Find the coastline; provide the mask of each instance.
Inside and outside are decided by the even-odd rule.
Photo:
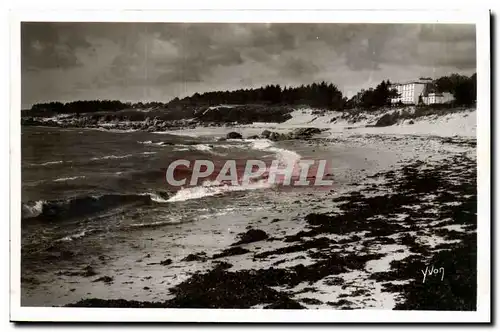
[[[332,136],[321,138],[276,142],[276,146],[294,150],[315,150],[318,155],[323,155],[333,147],[345,149],[345,154],[339,160],[350,160],[359,167],[354,169],[348,165],[337,167],[336,179],[343,179],[342,186],[333,192],[310,193],[287,199],[285,205],[270,201],[259,206],[250,206],[242,213],[234,210],[210,214],[200,223],[175,225],[165,233],[155,228],[145,229],[135,240],[124,239],[102,260],[98,259],[87,262],[96,272],[95,277],[84,276],[85,266],[56,272],[35,280],[24,280],[22,305],[133,306],[188,307],[196,306],[242,308],[254,303],[251,307],[294,308],[332,308],[349,309],[365,307],[391,309],[410,304],[412,291],[421,272],[410,273],[407,262],[419,258],[422,264],[429,256],[415,257],[415,252],[434,256],[440,254],[432,250],[446,245],[448,249],[458,245],[447,238],[457,239],[470,246],[474,226],[469,220],[465,230],[448,221],[425,224],[422,229],[416,229],[411,222],[386,210],[385,218],[404,224],[397,227],[385,225],[378,220],[379,235],[385,234],[381,244],[368,235],[371,230],[361,228],[354,231],[331,232],[328,228],[311,236],[306,233],[328,225],[331,215],[341,214],[351,220],[357,204],[364,204],[375,196],[382,199],[380,206],[404,196],[403,192],[394,197],[390,196],[395,174],[404,174],[403,180],[410,184],[421,181],[413,175],[422,168],[438,169],[455,158],[472,165],[475,161],[475,140],[428,136],[406,136],[402,139],[389,135],[349,135],[345,137]],[[233,246],[250,229],[262,231],[267,235],[257,241]],[[242,298],[233,298],[229,291],[237,287],[232,280],[251,280],[241,289]],[[437,216],[448,206],[440,203],[456,203],[448,200],[428,207]],[[459,168],[452,170],[461,176],[457,181],[471,181],[469,174]],[[415,233],[421,238],[432,239],[433,247],[415,240]],[[211,288],[213,292],[196,294],[196,301],[191,297],[201,288]],[[263,299],[253,293],[247,294],[252,288],[269,297]],[[405,274],[397,277],[393,273],[404,266]],[[438,170],[444,179],[450,176],[449,170]],[[366,297],[374,292],[377,294],[375,303]],[[420,200],[410,203],[421,206],[428,204]],[[339,210],[340,203],[348,205],[345,211]],[[228,282],[223,285],[216,281],[225,278]],[[363,292],[358,290],[360,283],[366,288]],[[396,258],[391,262],[387,258],[389,254]],[[414,208],[405,208],[403,212],[408,213]],[[417,232],[428,232],[425,238]],[[355,252],[364,254],[355,259]],[[199,300],[199,296],[206,298],[205,302]],[[462,204],[470,204],[464,198]],[[94,298],[102,300],[81,300]],[[231,128],[241,132],[240,128]]]

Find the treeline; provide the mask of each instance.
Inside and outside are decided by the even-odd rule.
[[[279,85],[268,85],[264,87],[253,89],[242,89],[231,91],[213,91],[200,94],[196,93],[192,96],[181,99],[175,98],[168,104],[184,103],[200,105],[201,104],[211,106],[223,104],[275,104],[298,105],[307,105],[312,107],[332,109],[341,109],[344,105],[347,99],[343,97],[342,93],[333,83],[328,83],[324,82],[306,85],[302,85],[298,87],[285,87],[283,88]]]
[[[126,109],[163,108],[168,108],[175,109],[180,107],[213,106],[223,104],[269,104],[276,105],[280,104],[289,105],[307,105],[311,107],[333,109],[342,109],[348,99],[343,97],[342,92],[334,85],[330,83],[322,82],[296,87],[285,87],[283,88],[279,85],[268,85],[264,87],[253,89],[242,89],[231,91],[213,91],[200,94],[196,93],[191,96],[182,99],[176,98],[167,103],[157,102],[150,102],[146,103],[140,102],[135,103],[123,102],[116,100],[99,100],[77,101],[64,103],[58,102],[42,103],[34,104],[29,112],[32,114],[41,114],[54,113],[58,114],[81,113],[89,113],[101,111],[116,111]]]
[[[391,83],[388,79],[387,81],[383,81],[374,88],[371,88],[367,90],[362,90],[346,102],[345,108],[349,109],[354,108],[377,108],[391,105],[391,99],[399,96],[396,89],[391,88]]]
[[[444,76],[437,79],[434,82],[437,92],[447,92],[451,93],[454,97],[454,103],[458,105],[471,105],[476,103],[477,95],[477,77],[476,73],[475,73],[469,77],[467,76],[454,73],[449,76]]]
[[[124,108],[130,105],[117,100],[88,100],[86,101],[77,101],[65,103],[57,102],[44,103],[34,104],[30,110],[34,111],[54,112],[59,114],[70,113],[83,113],[101,111],[111,111]]]
[[[65,103],[59,102],[39,103],[32,106],[30,113],[54,113],[59,114],[86,113],[90,113],[102,111],[117,111],[127,109],[136,109],[153,108],[164,107],[166,103],[156,102],[149,102],[145,103],[141,102],[134,103],[126,102],[122,102],[118,100],[88,100],[80,101],[81,100]]]
[[[33,105],[28,115],[36,115],[82,113],[89,113],[103,111],[118,111],[126,109],[146,109],[169,110],[173,112],[182,112],[193,109],[199,106],[212,106],[224,104],[263,104],[296,106],[301,105],[324,109],[337,110],[357,108],[374,109],[391,105],[391,99],[399,96],[397,90],[393,89],[389,80],[384,80],[374,88],[362,90],[348,100],[334,84],[325,82],[308,84],[295,87],[282,87],[278,85],[270,85],[254,89],[242,89],[230,91],[215,91],[203,93],[196,93],[191,96],[180,99],[176,98],[167,103],[157,102],[141,102],[133,103],[114,100],[94,100],[76,101],[64,103],[59,102],[41,103]],[[457,74],[451,74],[432,81],[433,91],[453,93],[454,98],[453,105],[471,105],[476,102],[477,90],[476,73],[469,77]]]

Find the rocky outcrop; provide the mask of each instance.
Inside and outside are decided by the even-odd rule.
[[[261,137],[267,139],[270,137],[271,133],[269,130],[265,130],[261,133]]]
[[[226,136],[227,139],[241,139],[243,138],[241,134],[237,132],[229,132]]]
[[[272,132],[268,130],[264,130],[261,134],[261,138],[269,139],[273,141],[287,140],[298,139],[311,139],[314,135],[321,134],[322,130],[312,127],[307,128],[298,128],[291,131],[292,132],[284,133]]]
[[[384,115],[380,118],[377,121],[374,126],[377,127],[381,127],[390,126],[396,124],[399,118],[399,112],[396,112],[392,113],[388,113]]]

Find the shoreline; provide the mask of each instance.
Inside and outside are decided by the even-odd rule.
[[[400,185],[410,187],[410,198],[407,192],[390,195],[367,196],[361,191],[336,199],[344,213],[339,215],[309,213],[305,218],[310,229],[270,241],[262,225],[239,234],[240,241],[232,244],[218,255],[206,259],[216,260],[210,269],[196,272],[190,277],[171,289],[171,296],[158,303],[144,301],[138,302],[114,299],[106,300],[88,298],[69,305],[80,307],[103,307],[226,308],[252,308],[259,307],[277,309],[322,308],[351,309],[369,308],[417,310],[475,310],[475,236],[475,217],[467,207],[474,203],[473,185],[462,194],[471,196],[459,204],[450,204],[462,199],[454,197],[445,202],[438,198],[447,208],[433,205],[438,211],[431,214],[461,215],[461,221],[445,219],[431,222],[414,210],[416,206],[427,203],[417,197],[423,188],[411,188],[423,180],[418,178],[403,178]],[[421,272],[431,264],[450,272],[442,277],[427,277],[427,281],[421,281]],[[257,248],[264,242],[281,241],[282,246],[261,250]],[[376,211],[361,212],[348,206],[361,204],[373,207]],[[404,166],[403,171],[416,171],[421,164],[415,163]],[[250,259],[259,261],[252,267],[241,263]],[[363,226],[362,218],[374,218],[368,225]],[[420,174],[424,178],[437,169],[430,169]],[[406,212],[406,216],[394,215],[393,209]],[[438,169],[449,170],[448,166],[436,165]],[[462,290],[458,294],[453,291],[457,286]],[[467,165],[458,168],[467,173]],[[388,172],[380,175],[392,178]],[[440,303],[434,300],[435,296],[441,298]],[[452,158],[465,163],[466,159]],[[380,201],[384,201],[388,206],[381,206]],[[340,224],[330,222],[337,219]],[[391,220],[388,224],[384,218]],[[439,192],[439,184],[435,189]]]
[[[79,118],[63,117],[55,120],[51,118],[34,118],[30,117],[22,119],[22,126],[31,126],[50,127],[68,129],[84,129],[126,133],[127,132],[143,131],[158,134],[167,134],[189,136],[200,136],[200,132],[210,136],[218,134],[223,136],[232,131],[239,131],[246,137],[261,135],[262,131],[267,130],[281,134],[302,128],[316,128],[332,135],[345,134],[429,135],[444,136],[459,136],[476,137],[476,109],[459,107],[455,108],[418,113],[418,109],[407,107],[406,108],[368,111],[345,112],[320,110],[309,108],[296,108],[289,113],[290,117],[282,122],[262,122],[256,121],[252,123],[224,122],[205,122],[194,119],[173,120],[147,119],[143,121],[115,121],[101,122],[93,118],[92,114]],[[379,120],[389,115],[395,119],[390,122],[379,123]]]
[[[57,305],[76,304],[83,306],[149,306],[176,307],[181,299],[186,308],[197,304],[192,299],[197,288],[212,287],[224,295],[199,294],[215,301],[203,302],[210,307],[249,307],[264,307],[268,305],[274,308],[286,307],[329,308],[356,308],[359,301],[346,300],[349,296],[332,299],[323,293],[334,294],[344,291],[337,278],[343,278],[346,285],[364,277],[370,285],[368,292],[378,292],[376,298],[385,299],[383,303],[362,302],[368,307],[395,308],[399,292],[382,291],[387,288],[396,289],[397,283],[390,287],[366,277],[366,271],[359,275],[361,267],[378,265],[372,261],[383,261],[386,268],[389,263],[375,253],[367,254],[358,259],[351,255],[336,262],[347,267],[332,274],[328,270],[333,258],[325,250],[339,249],[347,253],[367,241],[365,248],[379,245],[371,240],[362,238],[367,234],[361,231],[338,234],[328,232],[306,237],[301,236],[325,222],[310,220],[304,211],[328,219],[332,211],[340,212],[328,205],[329,200],[336,205],[344,199],[355,205],[367,200],[378,192],[373,188],[381,186],[379,178],[368,178],[370,170],[365,170],[364,175],[352,178],[346,184],[346,190],[318,195],[306,196],[303,203],[296,202],[289,206],[293,211],[284,213],[271,206],[261,211],[247,210],[245,218],[233,213],[207,219],[205,223],[198,226],[191,224],[175,226],[181,233],[174,239],[175,235],[158,233],[154,228],[143,232],[140,238],[157,238],[150,247],[133,249],[138,252],[130,257],[123,256],[97,263],[99,273],[94,277],[83,277],[85,271],[74,269],[62,273],[49,284],[25,281],[23,289],[31,288],[34,293],[23,301],[23,305],[45,305],[34,298],[46,296],[45,292],[55,292],[51,297],[64,294],[67,299]],[[392,141],[384,135],[367,139],[362,135],[358,137],[315,139],[304,141],[276,142],[277,146],[289,144],[311,150],[311,146],[325,146],[345,144],[347,148],[373,146],[375,150],[369,158],[378,162],[370,166],[373,174],[382,174],[381,178],[392,181],[395,173],[403,171],[418,159],[425,160],[424,164],[439,164],[441,159],[453,156],[462,156],[471,160],[476,151],[468,144],[443,138],[423,137],[409,137],[404,141]],[[198,245],[193,242],[184,249],[167,255],[157,251],[172,241],[184,243],[183,237],[192,232],[217,244],[214,248],[197,249]],[[384,247],[405,262],[407,250],[403,246],[413,246],[417,252],[422,250],[422,244],[416,244],[408,238],[388,235]],[[244,295],[254,288],[269,296],[269,303],[254,303],[256,294],[233,300],[226,290],[232,288],[231,280],[240,280],[244,278],[251,280],[240,292]],[[267,235],[266,239],[233,246],[242,235],[249,231],[248,227],[262,231]],[[102,300],[78,301],[96,297],[92,294],[107,294]],[[312,282],[320,289],[312,292],[304,282]],[[283,278],[292,278],[293,282],[284,285],[278,281]],[[134,290],[144,294],[136,296],[123,296]],[[322,271],[320,275],[307,277],[318,268]],[[226,302],[218,302],[213,299],[229,296]],[[388,152],[380,156],[375,152],[377,148]],[[216,282],[222,278],[228,280],[226,286]],[[92,281],[112,275],[112,280]],[[227,222],[231,223],[230,231],[223,230]],[[379,280],[387,280],[387,276],[380,275]],[[331,285],[324,285],[325,279],[330,280]],[[353,291],[355,299],[362,295]],[[438,150],[432,148],[437,145],[442,147]],[[131,272],[134,278],[125,277]],[[122,247],[122,252],[129,253],[126,249]],[[351,266],[349,261],[358,262]],[[258,279],[252,277],[256,272]],[[379,192],[382,196],[389,193]],[[292,286],[299,289],[289,290]],[[155,279],[159,284],[152,284]]]

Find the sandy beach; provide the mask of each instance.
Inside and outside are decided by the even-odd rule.
[[[154,307],[281,308],[331,308],[344,309],[371,308],[388,309],[433,307],[426,299],[416,303],[412,298],[416,292],[430,292],[437,276],[427,277],[428,290],[422,290],[422,272],[428,264],[450,264],[441,255],[453,255],[464,246],[472,246],[476,227],[475,213],[475,138],[425,135],[398,135],[363,133],[337,134],[332,130],[314,139],[277,142],[276,146],[313,158],[331,158],[335,188],[329,191],[272,191],[263,201],[257,190],[237,193],[233,198],[244,203],[238,208],[210,209],[212,197],[204,197],[198,201],[205,211],[189,222],[148,227],[112,235],[112,240],[96,245],[95,254],[71,259],[72,265],[55,262],[51,268],[23,281],[22,306],[52,305]],[[265,126],[199,129],[195,132],[200,136],[219,137],[234,129],[246,136],[262,131]],[[70,251],[73,244],[69,241],[60,245]],[[461,259],[456,264],[476,264]],[[178,133],[189,136],[189,132]]]

